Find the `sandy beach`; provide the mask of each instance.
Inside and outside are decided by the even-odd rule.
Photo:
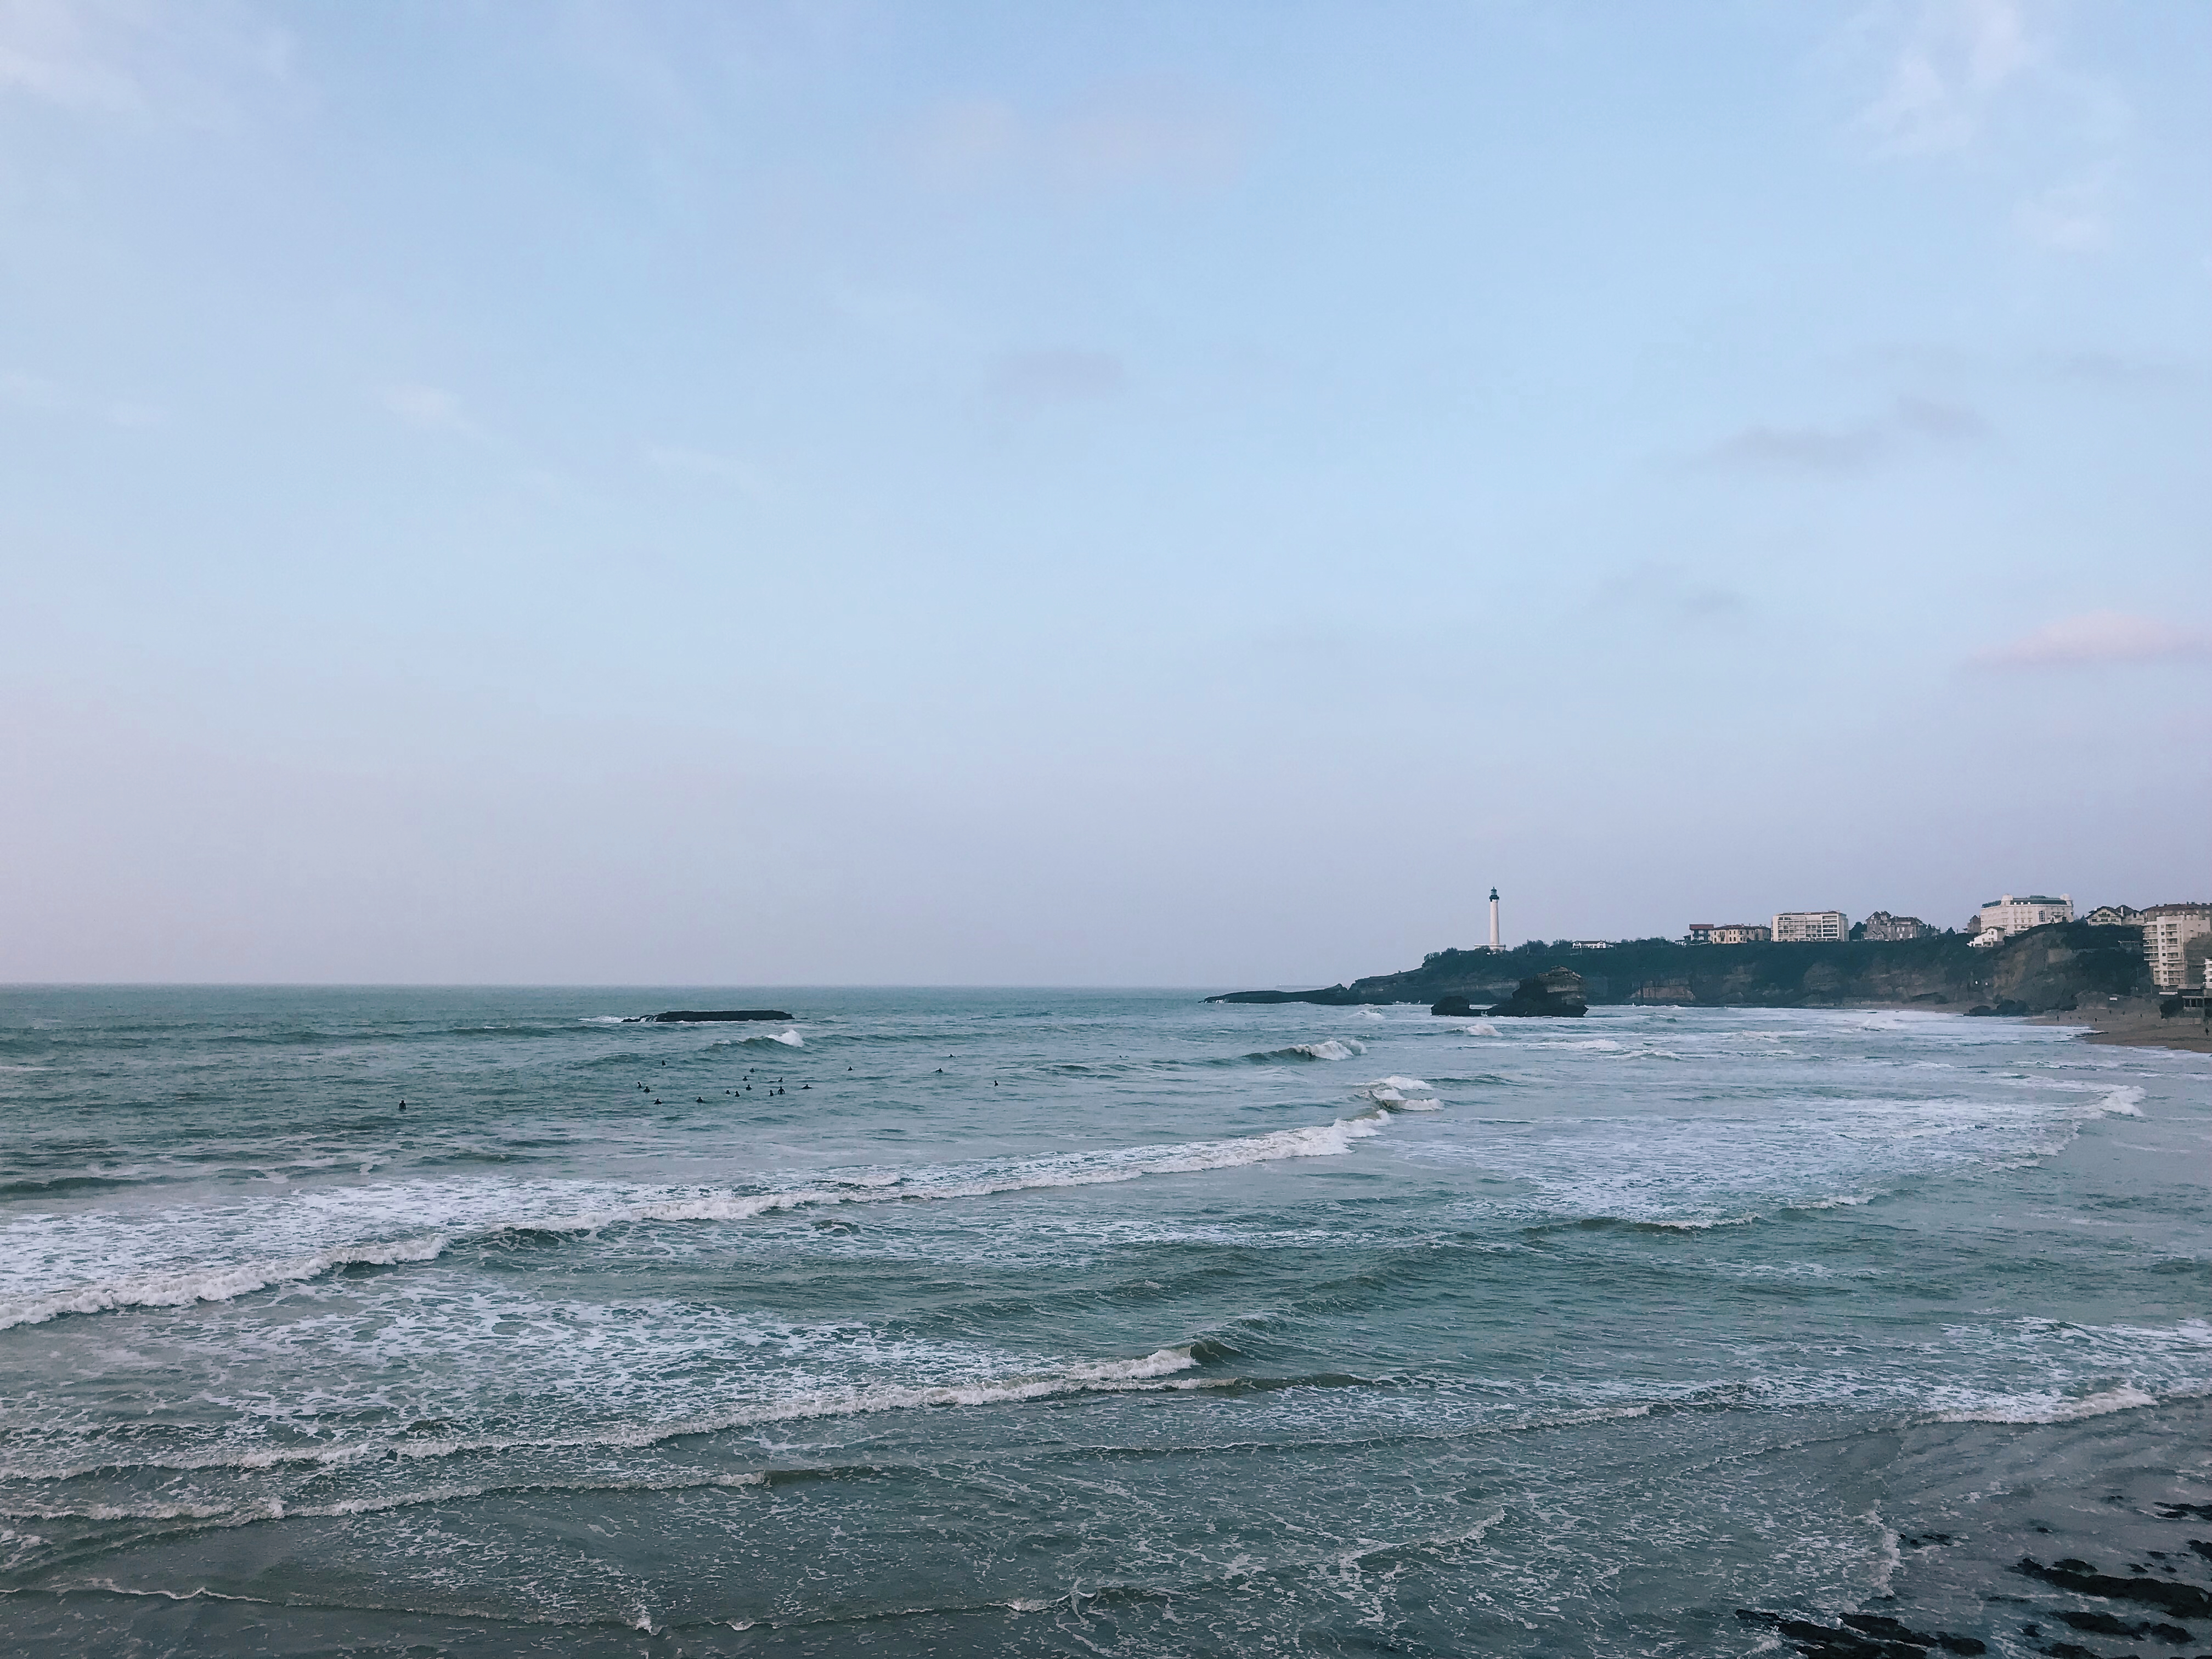
[[[2212,1054],[2212,1028],[2199,1016],[2160,1018],[2157,998],[2131,998],[2101,1007],[2035,1016],[2033,1023],[2089,1027],[2084,1040],[2092,1043],[2161,1048]]]

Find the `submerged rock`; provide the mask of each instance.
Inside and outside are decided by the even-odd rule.
[[[1915,1631],[1891,1616],[1845,1613],[1835,1626],[1759,1609],[1738,1608],[1735,1616],[1745,1623],[1774,1630],[1809,1659],[1928,1659],[1931,1650],[1963,1656],[1986,1654],[1987,1644],[1978,1638],[1946,1632]]]
[[[2030,1558],[2022,1558],[2014,1570],[2023,1575],[2078,1594],[2124,1601],[2160,1607],[2183,1617],[2212,1617],[2212,1593],[2189,1583],[2145,1576],[2123,1577],[2100,1572],[2088,1563],[2076,1559],[2061,1559],[2046,1567]]]

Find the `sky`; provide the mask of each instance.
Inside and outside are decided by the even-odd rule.
[[[2212,894],[2212,6],[1995,0],[1683,3],[0,3],[0,981],[1325,985],[1482,940],[1494,884],[1509,939],[1654,936],[1793,908],[1891,909],[1952,927],[2002,891],[2139,905]]]

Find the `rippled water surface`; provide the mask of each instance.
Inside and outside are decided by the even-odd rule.
[[[1915,1013],[1596,1010],[1587,1021],[1446,1021],[1421,1012],[1206,1006],[1188,992],[14,989],[0,995],[0,1642],[40,1653],[1717,1654],[1773,1645],[1735,1609],[1905,1610],[2023,1655],[2019,1554],[2192,1560],[2169,1510],[2212,1501],[2205,1396],[2212,1395],[2212,1062],[2199,1055],[2087,1047],[2063,1030]],[[788,1024],[663,1026],[614,1023],[659,1007],[771,1005]]]

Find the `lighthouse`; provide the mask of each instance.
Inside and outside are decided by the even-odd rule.
[[[1494,952],[1501,950],[1500,928],[1499,897],[1497,889],[1493,886],[1489,894],[1489,949]]]

